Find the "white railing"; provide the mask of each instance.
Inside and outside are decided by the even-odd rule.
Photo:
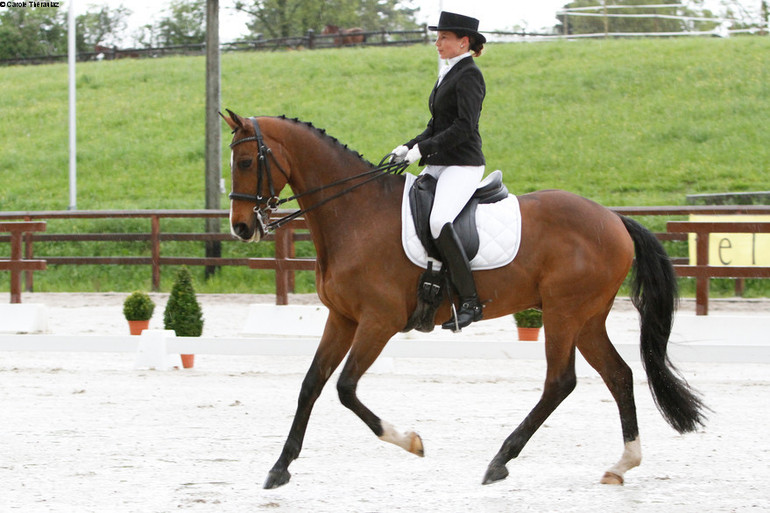
[[[719,24],[711,30],[690,30],[671,32],[614,32],[606,31],[584,34],[555,34],[551,36],[544,36],[544,39],[616,37],[662,37],[685,36],[711,36],[728,37],[735,34],[754,34],[762,32],[766,33],[768,29],[768,21],[763,19],[758,15],[745,13],[752,18],[743,20],[732,18],[707,16],[695,16],[684,14],[667,14],[654,12],[648,13],[624,13],[608,12],[630,9],[687,9],[687,5],[677,4],[656,4],[652,5],[602,5],[568,8],[557,11],[556,16],[565,18],[564,26],[567,26],[566,20],[570,17],[587,17],[608,19],[654,19],[677,20],[690,23],[691,28],[694,22],[709,22]],[[736,29],[730,28],[735,24],[755,24],[755,27]]]
[[[257,304],[252,306],[242,337],[176,337],[172,330],[146,330],[141,336],[115,335],[0,334],[0,351],[49,352],[98,352],[135,353],[137,368],[167,368],[175,364],[167,356],[186,354],[288,356],[312,356],[317,347],[325,316],[324,307],[299,305],[281,306]],[[706,317],[680,313],[676,318],[669,346],[669,355],[676,362],[770,363],[770,332],[766,328],[770,321],[770,316],[715,315]],[[448,333],[439,329],[427,334],[412,332],[395,336],[383,351],[382,358],[520,359],[527,360],[544,360],[543,333],[538,342],[518,342],[513,320],[500,318],[480,323],[478,328],[468,330],[467,336]],[[637,313],[627,312],[617,321],[608,323],[608,332],[618,351],[627,362],[639,362],[638,328],[632,329]]]

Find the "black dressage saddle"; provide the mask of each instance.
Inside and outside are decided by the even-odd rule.
[[[461,240],[469,262],[477,254],[479,247],[479,236],[476,224],[476,210],[479,204],[498,202],[508,197],[509,193],[502,181],[502,172],[495,171],[482,181],[474,194],[453,223],[453,227]],[[417,294],[418,301],[415,309],[403,330],[405,332],[415,329],[422,332],[430,332],[434,329],[436,311],[452,288],[448,279],[447,270],[444,265],[440,271],[433,270],[433,262],[429,260],[427,270],[423,272],[418,283]],[[440,261],[441,259],[430,232],[429,220],[434,200],[437,181],[434,177],[427,175],[420,175],[409,190],[410,207],[417,234],[430,257]]]
[[[469,261],[475,257],[479,248],[479,236],[476,224],[476,210],[479,204],[495,203],[508,197],[509,193],[502,181],[502,172],[495,171],[482,181],[474,194],[455,220],[453,226],[462,243]],[[437,181],[434,177],[426,174],[417,177],[409,192],[410,206],[417,235],[431,258],[441,260],[430,232],[429,220],[434,200]]]

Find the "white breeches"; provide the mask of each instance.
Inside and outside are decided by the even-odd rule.
[[[486,166],[433,166],[429,165],[419,174],[429,174],[437,179],[437,184],[434,202],[430,217],[430,227],[432,236],[435,240],[440,234],[441,230],[445,224],[453,222],[459,214],[475,191],[483,176]]]

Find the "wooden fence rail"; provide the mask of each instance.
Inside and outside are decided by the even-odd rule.
[[[119,242],[124,241],[150,241],[150,256],[46,256],[46,263],[54,265],[151,265],[153,291],[159,289],[162,266],[172,265],[205,266],[245,266],[256,269],[276,270],[276,304],[288,304],[288,294],[294,290],[294,271],[299,270],[315,270],[315,258],[295,259],[295,242],[309,239],[309,233],[300,231],[307,229],[304,218],[297,218],[273,235],[266,237],[265,241],[275,241],[275,256],[271,258],[173,257],[163,257],[161,251],[161,241],[237,241],[230,233],[170,233],[161,231],[161,219],[187,219],[226,218],[230,215],[228,210],[151,210],[129,211],[84,211],[46,211],[0,212],[0,222],[7,220],[20,220],[28,222],[35,220],[86,219],[150,219],[150,233],[101,233],[29,234],[23,239],[25,259],[33,259],[35,243],[74,241],[80,242],[93,241]],[[25,276],[26,290],[31,291],[33,287],[32,275],[29,271]],[[0,242],[14,242],[10,236],[0,234]],[[292,211],[280,210],[274,213],[275,217],[282,217]]]
[[[151,241],[151,256],[56,256],[46,257],[47,264],[66,265],[101,264],[114,265],[147,265],[152,267],[152,284],[154,289],[159,289],[161,269],[163,265],[246,266],[255,269],[267,269],[276,271],[276,304],[288,304],[288,294],[294,290],[294,271],[299,270],[315,270],[314,258],[296,258],[294,250],[296,242],[310,240],[303,218],[297,219],[265,240],[275,240],[275,256],[270,258],[172,257],[164,257],[161,252],[162,242],[171,241],[226,241],[235,240],[229,233],[173,233],[161,231],[161,221],[165,219],[187,219],[228,218],[228,210],[181,210],[85,211],[40,211],[0,212],[0,221],[38,221],[62,219],[101,219],[118,218],[151,219],[151,229],[149,233],[70,233],[66,234],[46,233],[27,234],[24,238],[24,259],[34,259],[33,244],[60,241]],[[682,217],[692,214],[725,215],[770,215],[770,206],[760,205],[726,205],[690,206],[611,207],[616,213],[631,216],[647,216]],[[670,230],[655,235],[661,240],[687,241],[687,233]],[[680,276],[692,277],[686,258],[673,258],[675,268]],[[27,291],[32,289],[32,272],[26,274]],[[11,242],[11,236],[0,234],[0,243]],[[277,211],[276,216],[288,215],[291,211]],[[727,271],[714,271],[716,277]]]
[[[410,30],[385,30],[367,31],[360,34],[366,38],[363,42],[350,45],[339,45],[340,36],[336,34],[322,35],[310,30],[303,35],[268,39],[260,37],[256,39],[223,43],[219,46],[222,52],[235,51],[273,51],[304,48],[312,50],[340,46],[391,46],[429,43],[431,36],[425,24],[421,28]],[[78,61],[112,60],[128,58],[152,58],[183,55],[204,55],[207,49],[204,42],[162,47],[129,48],[125,49],[111,48],[104,48],[103,51],[79,52],[76,57]],[[67,54],[57,55],[44,55],[4,59],[0,59],[0,65],[31,65],[66,62]]]
[[[677,233],[687,234],[692,233],[696,234],[696,260],[695,265],[675,265],[675,270],[679,276],[692,277],[696,279],[696,315],[708,315],[709,283],[711,278],[770,278],[770,267],[762,266],[714,266],[709,264],[709,252],[710,234],[715,233],[770,233],[770,222],[706,222],[668,221],[667,226],[667,231]]]
[[[21,274],[24,270],[30,275],[33,270],[44,270],[47,263],[43,260],[22,259],[22,241],[24,234],[28,234],[34,232],[44,231],[46,228],[46,222],[23,222],[0,222],[0,233],[5,232],[9,232],[10,246],[11,244],[10,258],[7,260],[0,259],[0,270],[6,270],[10,271],[10,303],[21,303]]]

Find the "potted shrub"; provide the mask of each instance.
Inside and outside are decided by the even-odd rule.
[[[164,329],[173,330],[177,336],[186,337],[197,337],[202,334],[203,324],[202,310],[197,300],[193,285],[191,276],[187,268],[183,266],[178,272],[169,297],[164,313]],[[194,364],[194,355],[181,355],[183,368],[192,368]]]
[[[540,329],[543,325],[542,316],[542,312],[537,309],[527,309],[514,314],[514,317],[517,327],[519,341],[537,341],[539,337],[539,333]]]
[[[123,312],[125,317],[128,322],[131,335],[139,335],[143,330],[148,328],[150,320],[154,312],[155,304],[146,292],[136,291],[128,296],[124,301],[123,306]]]

